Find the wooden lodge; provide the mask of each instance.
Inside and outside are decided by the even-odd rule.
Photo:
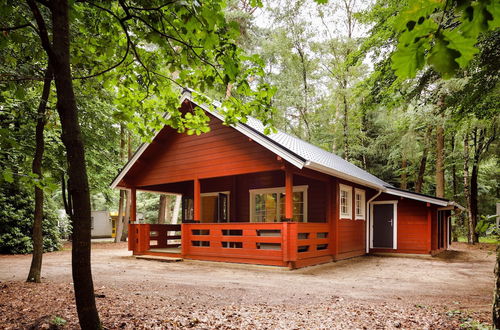
[[[267,135],[263,134],[263,125],[252,117],[244,124],[225,126],[222,115],[192,101],[192,91],[186,90],[182,96],[180,110],[187,113],[197,107],[204,109],[210,118],[210,132],[199,136],[182,134],[167,126],[157,133],[153,141],[142,145],[112,183],[112,188],[129,189],[132,197],[128,245],[134,255],[154,255],[180,257],[188,259],[270,265],[297,268],[379,252],[422,254],[435,254],[447,248],[450,241],[450,215],[456,204],[447,200],[398,189],[337,156],[283,132]],[[136,222],[136,192],[141,190],[182,195],[182,224],[149,224]]]

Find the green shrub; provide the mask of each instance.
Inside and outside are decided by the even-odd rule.
[[[32,227],[34,212],[34,201],[33,192],[15,183],[8,183],[4,181],[0,183],[0,254],[23,254],[32,252]],[[52,203],[48,202],[45,206],[43,223],[44,247],[44,251],[52,251],[60,249],[60,238],[58,226],[58,218]]]

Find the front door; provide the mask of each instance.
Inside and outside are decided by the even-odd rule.
[[[394,209],[395,205],[393,203],[387,204],[373,204],[373,248],[393,248],[394,244],[394,227],[395,223],[394,214]]]

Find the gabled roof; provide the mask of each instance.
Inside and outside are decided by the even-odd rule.
[[[240,123],[231,126],[249,138],[256,142],[300,169],[307,168],[330,175],[373,188],[389,194],[421,201],[443,206],[453,205],[447,200],[420,194],[395,188],[388,183],[336,155],[291,135],[279,130],[275,133],[264,135],[264,126],[260,120],[249,116],[246,123]],[[122,170],[113,181],[111,187],[116,188],[119,183],[148,146],[148,143],[143,143]],[[192,95],[196,91],[189,89],[185,89],[181,98],[181,105],[186,99],[198,106],[217,118],[224,121],[224,116],[217,112],[211,111],[209,106],[197,103],[193,100]],[[211,105],[217,107],[221,105],[215,102]]]

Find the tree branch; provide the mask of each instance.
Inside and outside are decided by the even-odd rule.
[[[37,32],[40,37],[42,46],[47,53],[50,61],[54,56],[45,22],[41,13],[39,9],[34,0],[26,0],[30,8],[37,23],[38,28]]]
[[[16,26],[6,27],[0,27],[0,31],[7,32],[16,30],[31,26],[31,23],[27,23],[20,25]]]

